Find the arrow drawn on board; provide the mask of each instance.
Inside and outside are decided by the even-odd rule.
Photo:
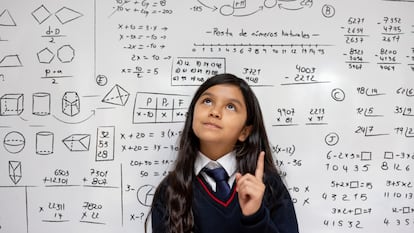
[[[201,5],[205,7],[213,10],[214,11],[215,11],[219,8],[216,6],[211,7],[207,5],[199,0],[197,0]]]
[[[263,6],[260,6],[258,9],[250,13],[241,15],[232,15],[236,17],[240,17],[249,16],[255,14],[263,10]]]
[[[54,115],[52,116],[56,119],[61,122],[68,124],[79,124],[84,122],[88,120],[95,115],[95,110],[91,110],[91,114],[86,118],[80,121],[76,122],[71,122],[65,121],[61,119],[60,119]]]

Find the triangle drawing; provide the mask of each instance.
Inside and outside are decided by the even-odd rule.
[[[10,13],[6,8],[4,11],[0,13],[0,26],[16,26],[16,24],[14,20],[10,14]]]

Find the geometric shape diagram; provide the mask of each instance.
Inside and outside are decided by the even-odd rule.
[[[21,67],[23,66],[18,55],[5,55],[0,61],[0,67]]]
[[[125,106],[125,105],[127,102],[130,95],[127,91],[117,84],[107,93],[107,94],[102,100],[102,102],[110,104]]]
[[[52,51],[51,51],[47,48],[45,48],[43,49],[37,53],[38,61],[41,63],[50,64],[54,57],[55,56]]]
[[[66,7],[62,7],[62,8],[58,10],[55,14],[55,15],[60,22],[61,24],[65,24],[78,18],[84,15],[81,13]]]
[[[42,5],[36,9],[31,13],[32,15],[39,24],[41,24],[46,20],[52,15],[47,8],[43,5]]]
[[[14,20],[7,9],[6,9],[1,13],[0,14],[0,26],[16,26],[16,24]]]
[[[137,198],[140,204],[141,204],[148,207],[151,206],[153,199],[155,193],[156,187],[152,185],[142,185],[137,191]]]
[[[24,110],[23,105],[23,99],[24,95],[22,94],[6,94],[1,97],[0,98],[0,116],[15,116],[20,115],[23,111]]]
[[[14,131],[10,132],[4,137],[3,143],[4,147],[9,153],[16,154],[20,152],[24,149],[25,145],[25,139],[23,135],[20,132]]]
[[[9,161],[9,176],[12,181],[15,185],[20,181],[22,177],[22,173],[21,162],[19,161]]]
[[[42,116],[50,115],[51,102],[50,97],[50,93],[40,92],[38,92],[33,94],[32,105],[32,113],[33,115]]]
[[[65,144],[65,146],[71,151],[89,151],[90,144],[90,140],[91,136],[88,134],[72,134],[61,141]]]
[[[76,92],[68,91],[70,92],[65,92],[65,93],[62,99],[62,112],[67,115],[72,117],[76,115],[80,112],[80,99],[77,93]]]
[[[46,155],[53,154],[54,150],[54,135],[52,132],[46,131],[36,132],[36,154],[42,155]]]
[[[68,63],[73,61],[75,54],[75,50],[69,45],[65,45],[61,47],[60,47],[57,52],[58,59],[63,63]]]

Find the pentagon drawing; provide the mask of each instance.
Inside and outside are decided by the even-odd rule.
[[[45,48],[43,49],[37,53],[37,56],[40,63],[50,64],[55,56],[52,51],[49,50],[51,49]]]

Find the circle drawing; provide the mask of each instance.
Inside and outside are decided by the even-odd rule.
[[[145,206],[150,207],[152,203],[156,188],[155,186],[151,185],[144,185],[139,188],[137,192],[137,196],[139,203]]]
[[[13,154],[19,153],[20,152],[24,149],[25,145],[25,139],[23,135],[20,132],[14,131],[10,132],[4,137],[4,139],[3,144],[5,149],[9,152]]]

